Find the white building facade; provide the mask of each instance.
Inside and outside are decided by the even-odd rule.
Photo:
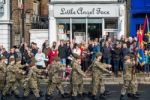
[[[10,0],[0,0],[0,44],[2,45],[7,49],[11,48],[10,47],[10,28],[11,24],[10,19]]]
[[[51,0],[49,7],[49,39],[50,45],[53,41],[66,40],[74,41],[78,43],[84,42],[88,43],[89,40],[93,40],[97,38],[101,38],[105,36],[106,35],[112,36],[116,36],[119,38],[126,33],[125,20],[126,13],[125,9],[126,3],[124,2],[118,2],[118,0]]]

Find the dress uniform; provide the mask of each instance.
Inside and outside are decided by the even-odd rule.
[[[19,92],[18,88],[16,84],[16,71],[17,71],[15,67],[15,59],[13,58],[10,59],[10,63],[7,67],[6,72],[6,84],[2,93],[2,99],[5,100],[5,97],[8,92],[14,92],[14,95],[17,97],[19,97]]]
[[[83,77],[87,76],[85,74],[81,69],[81,60],[80,56],[76,55],[74,55],[75,58],[72,62],[72,69],[71,78],[72,92],[72,98],[73,100],[77,100],[78,93],[81,97],[83,94]]]
[[[112,72],[106,69],[106,68],[110,66],[111,65],[105,64],[100,62],[102,55],[101,53],[97,53],[96,55],[96,59],[94,61],[92,67],[91,65],[92,69],[92,97],[93,95],[92,99],[95,100],[96,100],[96,96],[98,93],[100,89],[100,98],[105,98],[104,95],[105,90],[105,86],[103,81],[103,77],[102,77],[104,73],[112,74],[110,73]]]
[[[62,74],[65,69],[66,68],[62,65],[60,65],[60,59],[61,58],[57,57],[55,58],[54,59],[52,63],[49,67],[48,72],[48,76],[49,80],[47,92],[46,100],[51,100],[52,99],[52,95],[53,91],[57,88],[60,92],[63,98],[64,96],[65,98],[64,91],[62,84]]]
[[[44,72],[43,71],[43,69],[37,69],[36,65],[35,67],[35,63],[33,60],[32,63],[31,62],[28,74],[25,79],[24,83],[23,87],[24,85],[24,97],[30,96],[29,95],[31,90],[35,96],[37,100],[38,100],[42,99],[40,97],[40,93],[38,79],[38,73]]]
[[[6,67],[7,67],[4,61],[5,61],[6,58],[4,57],[0,57],[0,92],[2,93],[3,90],[5,85],[6,77]]]
[[[124,83],[121,91],[121,95],[120,100],[126,100],[125,94],[126,96],[127,92],[131,92],[129,93],[132,94],[132,97],[137,98],[138,98],[138,95],[136,94],[138,86],[136,80],[136,75],[133,75],[133,65],[135,64],[133,60],[131,63],[130,58],[130,56],[125,56],[125,61],[126,59],[125,64],[125,70]]]

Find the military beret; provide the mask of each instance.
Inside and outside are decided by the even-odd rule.
[[[79,55],[74,53],[73,56],[75,59],[81,59],[81,55],[80,57]]]
[[[130,59],[130,55],[129,57],[128,55],[123,58],[126,60]]]
[[[56,57],[52,60],[56,61],[60,61],[60,58],[58,57]]]
[[[21,61],[21,58],[16,58],[16,62],[17,62]]]
[[[96,53],[96,57],[102,56],[102,54],[103,53],[100,52]]]

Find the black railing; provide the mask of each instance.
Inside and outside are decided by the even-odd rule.
[[[32,23],[32,29],[48,29],[49,25],[48,17],[38,17],[35,22],[35,19]]]

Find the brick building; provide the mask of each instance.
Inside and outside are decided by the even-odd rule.
[[[15,45],[19,45],[24,38],[24,40],[25,42],[30,43],[30,32],[28,32],[32,29],[41,29],[45,28],[49,29],[48,28],[43,26],[42,24],[43,24],[47,25],[44,23],[48,22],[45,20],[48,20],[48,0],[12,0],[11,5],[12,9],[11,13],[12,11],[12,16],[11,18],[13,22],[12,28],[11,39],[11,46]],[[21,12],[24,10],[24,13]],[[24,31],[23,33],[23,29],[24,27]],[[24,6],[23,4],[24,2]]]

